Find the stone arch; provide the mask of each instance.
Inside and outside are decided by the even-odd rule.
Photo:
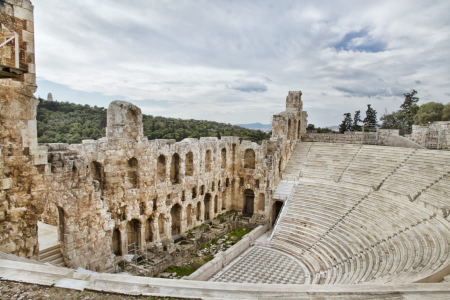
[[[243,196],[244,200],[243,211],[243,215],[247,217],[252,217],[254,212],[254,200],[255,196],[254,191],[250,189],[246,189]]]
[[[133,219],[127,223],[127,233],[129,248],[131,244],[132,246],[130,247],[139,247],[140,243],[140,228],[141,222],[137,219]]]
[[[226,163],[227,163],[226,161],[227,157],[226,148],[222,148],[221,153],[221,168],[224,169],[226,168]]]
[[[179,176],[180,164],[180,158],[178,154],[176,152],[172,157],[170,172],[170,179],[172,184],[178,184],[180,180]]]
[[[218,208],[219,210],[218,205],[218,195],[215,195],[214,200],[214,213],[217,214],[218,212]]]
[[[205,172],[210,172],[211,170],[211,150],[208,149],[205,154]]]
[[[244,168],[253,169],[255,169],[255,153],[253,149],[246,149],[244,153]]]
[[[265,197],[264,193],[260,193],[259,195],[258,206],[259,211],[265,211]]]
[[[117,228],[113,231],[112,240],[112,247],[113,253],[117,256],[122,256],[121,234],[119,229]]]
[[[146,235],[145,240],[148,244],[149,243],[153,241],[153,232],[152,228],[153,220],[152,218],[148,218],[146,222],[145,235]]]
[[[100,190],[103,190],[104,184],[104,169],[102,164],[96,161],[92,161],[90,165],[90,169],[91,175],[93,179],[99,182],[99,186]]]
[[[133,157],[128,160],[127,164],[126,179],[127,188],[129,189],[138,187],[138,162],[136,158]]]
[[[160,238],[165,236],[165,224],[164,215],[160,214],[158,218],[158,222],[159,234]]]
[[[185,160],[185,175],[188,176],[193,176],[194,172],[194,159],[193,154],[192,152],[188,152],[186,155]]]
[[[196,209],[197,207],[196,217],[197,221],[200,221],[201,219],[201,202],[199,201],[198,200],[197,205]]]
[[[166,178],[166,160],[165,156],[161,154],[158,158],[157,161],[157,176],[158,182],[164,182]]]
[[[65,227],[65,214],[63,208],[59,207],[58,208],[58,223],[59,241],[63,243],[64,243]]]
[[[177,235],[181,233],[181,205],[177,203],[171,208],[171,218],[172,220],[171,225],[171,229],[172,235]]]
[[[210,220],[210,214],[211,198],[211,194],[209,193],[207,193],[204,198],[204,220]]]
[[[193,205],[189,204],[186,209],[187,225],[190,226],[192,225],[192,206]]]

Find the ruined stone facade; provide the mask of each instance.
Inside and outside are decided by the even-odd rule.
[[[35,78],[33,28],[33,7],[29,0],[17,1],[3,1],[0,8],[2,26],[19,33],[20,42],[20,67],[29,72],[19,78],[0,80],[1,129],[0,142],[1,149],[0,172],[0,251],[38,259],[37,220],[41,218],[48,223],[58,225],[60,241],[65,262],[69,267],[81,267],[99,271],[113,270],[116,258],[128,252],[129,247],[150,247],[212,219],[223,211],[237,210],[261,223],[269,221],[272,204],[272,194],[280,178],[280,174],[289,158],[292,150],[305,132],[307,114],[302,109],[301,92],[290,92],[286,100],[286,111],[273,117],[273,137],[260,145],[234,137],[187,139],[180,142],[173,140],[148,140],[143,134],[141,109],[124,101],[113,101],[108,108],[106,137],[97,141],[87,140],[78,145],[56,144],[37,145],[36,108],[38,102],[32,94],[36,91]],[[2,51],[2,63],[12,63]]]
[[[4,35],[17,33],[18,45],[19,68],[25,70],[26,74],[18,76],[11,74],[11,78],[0,79],[0,242],[0,251],[28,257],[37,258],[38,254],[37,233],[37,220],[45,206],[45,199],[41,196],[44,189],[43,177],[47,156],[37,144],[36,119],[36,107],[39,101],[32,95],[36,91],[35,76],[33,6],[29,0],[18,1],[6,0],[0,2],[0,40],[4,43],[8,38]],[[12,67],[16,65],[15,41],[13,40],[0,48],[0,64]]]

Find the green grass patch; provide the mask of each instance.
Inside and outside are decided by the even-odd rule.
[[[232,237],[236,237],[236,239],[235,241],[237,242],[241,240],[243,236],[247,234],[253,230],[253,228],[235,228],[234,230],[230,232],[229,236],[227,239],[227,241],[233,241]]]

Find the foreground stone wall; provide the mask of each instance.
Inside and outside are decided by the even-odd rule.
[[[0,2],[0,29],[2,33],[17,33],[19,45],[19,67],[29,73],[12,78],[6,78],[0,79],[0,251],[33,258],[38,258],[37,229],[37,218],[42,213],[46,199],[41,195],[44,188],[42,174],[44,170],[47,156],[37,144],[36,123],[36,107],[39,101],[32,95],[36,90],[35,80],[33,18],[33,7],[30,1],[26,0],[20,1],[5,0]],[[0,63],[11,67],[15,66],[15,51],[14,40],[0,48]],[[0,39],[3,43],[7,38],[2,37]]]

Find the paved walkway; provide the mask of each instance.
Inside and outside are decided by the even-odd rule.
[[[254,246],[213,277],[210,281],[222,282],[245,283],[287,284],[305,284],[305,273],[299,262],[294,258],[280,251],[262,246]]]
[[[38,221],[38,234],[39,250],[41,251],[47,249],[56,245],[59,245],[57,229],[57,226],[46,224],[42,222]]]

